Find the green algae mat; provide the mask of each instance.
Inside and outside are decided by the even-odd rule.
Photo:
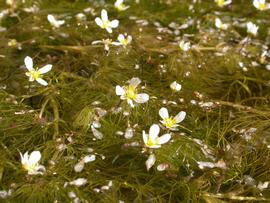
[[[270,2],[262,0],[78,0],[1,0],[0,5],[0,184],[0,202],[31,203],[90,203],[95,202],[108,203],[167,203],[190,202],[220,203],[225,202],[270,202]]]

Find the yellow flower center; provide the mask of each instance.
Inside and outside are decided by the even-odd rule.
[[[35,164],[30,164],[32,165],[28,164],[24,164],[23,167],[25,170],[30,171],[35,171],[38,165],[37,163]]]
[[[173,118],[175,117],[168,117],[170,118],[165,118],[164,121],[164,125],[168,128],[173,128],[175,126],[176,122],[177,121]]]
[[[121,3],[122,4],[119,4],[117,8],[118,8],[119,11],[121,11],[125,9],[125,4]]]
[[[128,38],[124,39],[119,42],[124,46],[127,46],[129,42],[128,39]]]
[[[148,139],[146,145],[146,146],[151,147],[158,145],[158,141],[156,140],[154,140]]]
[[[110,21],[108,20],[106,21],[104,21],[103,24],[103,28],[105,28],[105,29],[109,27],[109,25]]]
[[[128,99],[132,100],[136,99],[137,95],[137,91],[135,87],[130,85],[131,86],[128,86],[126,90],[125,95],[127,98]]]
[[[218,0],[217,3],[217,4],[219,7],[223,7],[224,5],[224,0]]]
[[[265,4],[263,3],[259,3],[259,9],[261,10],[265,10]]]
[[[31,77],[35,80],[41,78],[41,75],[38,70],[32,70],[34,71],[30,71],[29,73]]]

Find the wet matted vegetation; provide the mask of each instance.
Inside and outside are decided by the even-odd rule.
[[[0,67],[0,202],[120,202],[239,202],[269,202],[270,164],[270,62],[269,58],[270,28],[269,6],[261,1],[236,0],[232,1],[196,0],[127,0],[118,5],[114,0],[9,0],[0,2]]]

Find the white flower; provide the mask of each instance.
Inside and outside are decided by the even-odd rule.
[[[133,102],[140,103],[144,103],[148,101],[149,99],[149,95],[145,93],[138,94],[136,89],[137,87],[141,82],[142,81],[138,78],[133,78],[129,81],[129,85],[128,86],[124,86],[122,87],[118,85],[116,87],[116,95],[120,96],[120,99],[123,100],[127,100],[127,102],[132,108],[135,106]]]
[[[270,8],[270,4],[265,2],[265,0],[253,0],[253,3],[254,7],[258,9],[258,10],[262,10],[260,11],[266,10]]]
[[[156,124],[154,124],[150,127],[149,134],[146,134],[145,131],[142,132],[143,140],[146,146],[150,148],[160,148],[162,144],[164,144],[168,142],[171,138],[171,134],[165,134],[159,137],[158,136],[158,135],[160,131],[160,127]]]
[[[186,113],[187,112],[181,111],[174,117],[170,117],[168,112],[167,108],[163,107],[159,110],[159,114],[160,116],[163,120],[160,121],[165,127],[171,130],[177,130],[178,125],[179,127],[178,123],[182,122],[185,119]]]
[[[130,6],[126,6],[123,2],[125,1],[123,0],[116,0],[115,4],[114,2],[114,7],[118,9],[119,11],[123,11],[128,9],[129,7]]]
[[[94,41],[93,40],[92,45],[99,44],[104,44],[104,49],[107,51],[109,51],[109,46],[114,43],[112,41],[111,39],[103,39],[101,40]]]
[[[102,29],[106,29],[108,31],[106,32],[112,33],[112,28],[114,28],[118,27],[119,23],[119,21],[118,20],[114,20],[110,21],[109,22],[107,12],[104,8],[101,12],[101,18],[98,17],[96,18],[95,19],[96,24],[102,28]]]
[[[190,42],[186,42],[183,40],[179,42],[179,46],[182,51],[188,51],[191,47],[190,46]]]
[[[54,16],[50,14],[47,16],[47,19],[49,22],[53,27],[58,28],[65,23],[65,20],[56,20]]]
[[[26,72],[26,76],[30,77],[29,78],[30,83],[31,82],[36,80],[39,83],[44,86],[46,86],[49,84],[44,80],[42,78],[42,74],[49,72],[51,70],[52,66],[51,64],[46,65],[43,67],[39,69],[34,69],[33,66],[33,61],[31,57],[27,56],[24,60],[25,65],[28,70],[28,72]]]
[[[125,36],[123,34],[119,34],[117,40],[118,38],[118,42],[113,42],[111,43],[117,46],[123,45],[121,46],[125,47],[129,44],[130,44],[132,40],[132,36],[128,35],[125,39]]]
[[[153,154],[149,155],[149,156],[146,162],[145,162],[147,170],[148,172],[150,168],[155,164],[156,160],[156,158],[154,154]]]
[[[215,0],[215,2],[219,7],[223,7],[232,3],[232,0],[226,0],[228,1],[222,0]]]
[[[247,25],[247,32],[255,36],[256,36],[258,31],[259,27],[252,23],[253,22],[248,22]]]
[[[224,24],[219,18],[216,18],[215,21],[215,25],[218,29],[227,30],[229,26],[228,24]]]
[[[170,86],[171,89],[176,92],[180,91],[182,87],[181,84],[180,84],[175,81],[171,83]]]
[[[29,156],[27,151],[23,156],[20,152],[21,162],[21,163],[24,169],[27,170],[29,175],[32,175],[43,174],[44,170],[45,172],[45,167],[43,165],[39,165],[39,163],[38,163],[41,158],[41,153],[38,151],[33,151]]]

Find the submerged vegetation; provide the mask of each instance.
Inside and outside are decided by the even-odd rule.
[[[269,2],[260,0],[127,0],[123,1],[105,0],[9,0],[0,2],[0,146],[0,202],[119,202],[206,202],[259,201],[270,202],[270,66],[269,51],[270,35]]]

